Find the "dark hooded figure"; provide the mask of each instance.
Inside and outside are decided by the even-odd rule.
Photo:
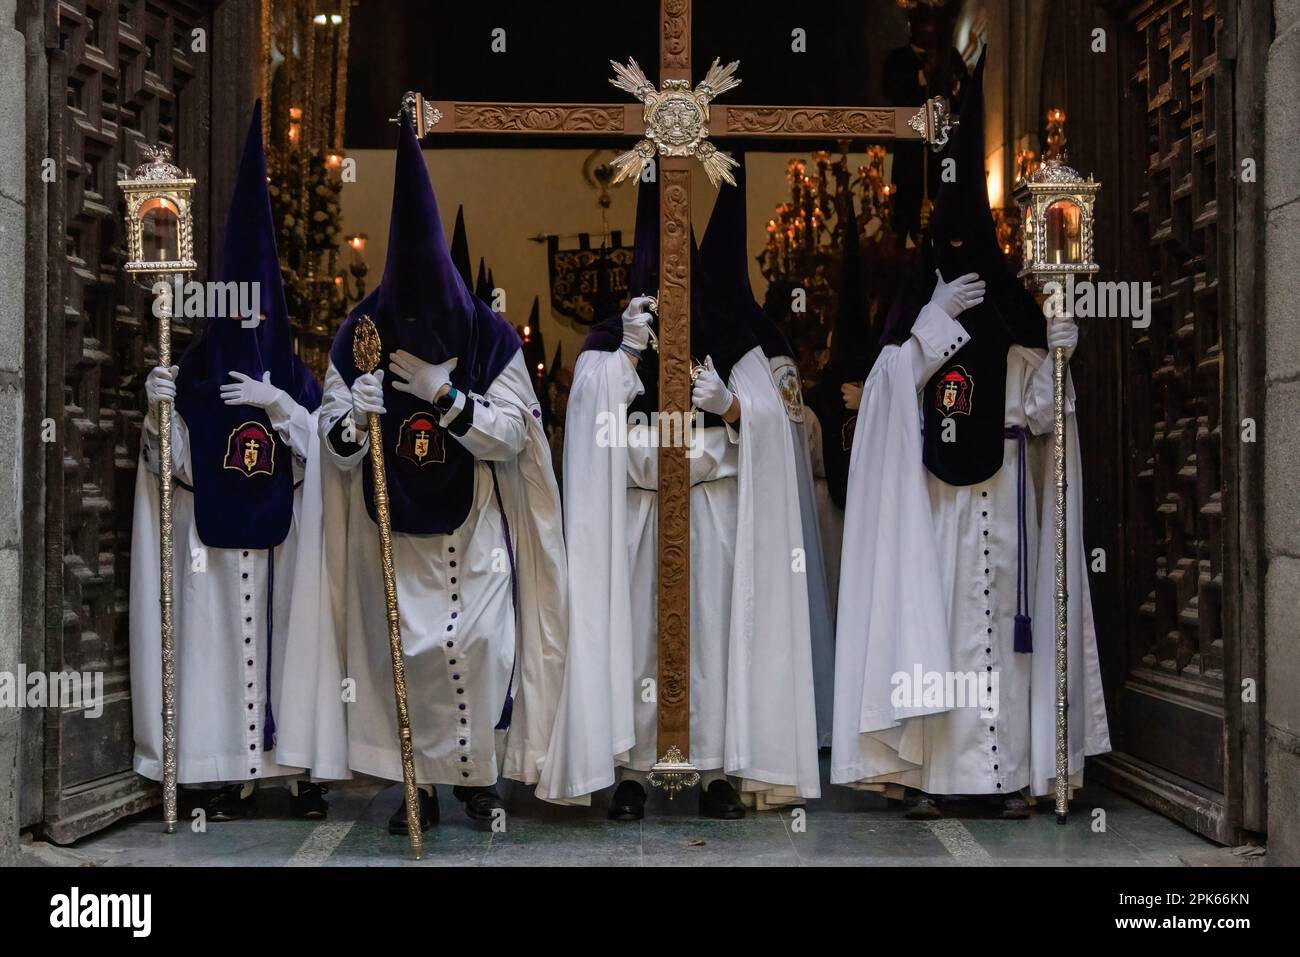
[[[345,320],[332,347],[320,417],[322,526],[321,573],[333,596],[312,624],[347,648],[347,673],[357,686],[347,719],[351,769],[390,780],[402,779],[395,711],[371,451],[376,440],[383,443],[399,615],[423,827],[438,821],[434,784],[451,784],[472,820],[489,821],[503,804],[495,789],[499,776],[533,784],[546,748],[561,678],[567,630],[565,564],[557,489],[533,384],[514,326],[471,293],[451,256],[421,149],[408,115],[403,114],[394,177],[394,193],[384,274],[378,286]],[[374,322],[381,345],[379,368],[372,373],[356,367],[353,349],[357,326],[364,315]],[[388,824],[391,831],[405,834],[405,809],[400,806]],[[379,435],[368,425],[370,413],[378,415]]]
[[[471,288],[473,284],[470,255],[463,206],[459,206],[453,230],[453,236],[449,250],[451,258],[466,288]]]
[[[218,281],[228,303],[245,303],[247,311],[208,316],[204,329],[175,367],[152,369],[145,386],[149,401],[137,486],[132,557],[131,644],[136,771],[155,780],[161,777],[162,736],[159,698],[157,402],[174,398],[174,532],[177,561],[174,615],[178,654],[178,780],[183,784],[225,784],[208,792],[207,819],[219,822],[245,816],[257,780],[289,776],[295,814],[323,818],[327,809],[320,786],[298,780],[305,772],[320,780],[347,776],[343,715],[337,692],[338,668],[317,671],[315,647],[294,646],[288,635],[291,589],[300,548],[300,487],[321,395],[319,383],[294,353],[267,187],[259,102],[249,125],[228,216]],[[304,704],[325,695],[335,704],[320,716],[319,733],[303,735]]]
[[[774,386],[786,409],[795,459],[808,586],[819,747],[830,748],[833,697],[834,641],[833,611],[827,576],[827,560],[819,526],[808,430],[814,425],[805,408],[800,376],[791,345],[777,323],[756,300],[751,286],[747,243],[746,186],[744,153],[736,150],[735,188],[720,190],[700,247],[701,261],[706,277],[704,306],[706,316],[731,315],[749,326],[767,361]]]
[[[908,13],[909,43],[888,52],[883,64],[882,88],[887,101],[896,106],[920,107],[928,97],[943,96],[953,101],[954,108],[967,80],[967,70],[959,54],[951,45],[952,14],[919,4]],[[925,195],[934,197],[940,183],[939,158],[921,142],[898,141],[893,146],[892,178],[896,191],[892,200],[894,233],[902,240],[921,237],[921,212]]]
[[[585,802],[590,793],[621,780],[609,802],[610,818],[637,821],[644,815],[646,774],[658,759],[656,695],[645,693],[657,676],[657,550],[659,437],[672,444],[686,440],[690,471],[691,760],[701,771],[700,813],[715,818],[739,818],[747,806],[759,809],[798,803],[819,794],[809,612],[798,476],[790,421],[754,327],[755,302],[732,265],[744,262],[744,229],[722,228],[710,245],[718,254],[718,275],[709,273],[692,247],[690,347],[695,365],[694,424],[659,418],[658,354],[649,346],[652,317],[645,297],[659,295],[659,187],[653,181],[640,185],[628,309],[594,326],[576,363],[565,425],[565,521],[569,560],[572,647],[557,724],[538,794],[547,800]]]
[[[1054,530],[1051,489],[1052,365],[1045,346],[1073,350],[1078,334],[1072,320],[1048,322],[1006,267],[996,242],[985,182],[981,58],[962,104],[961,123],[945,154],[956,162],[956,180],[943,186],[936,202],[929,254],[938,274],[923,306],[919,283],[897,300],[883,345],[863,389],[848,478],[838,611],[832,782],[901,795],[914,788],[909,817],[932,818],[942,813],[935,798],[945,795],[990,795],[1003,817],[1022,818],[1031,813],[1025,796],[1051,793],[1055,771],[1053,661],[1050,626],[1033,641],[1031,621],[1052,622]],[[1084,756],[1109,750],[1081,532],[1081,476],[1072,408],[1067,418],[1069,480],[1068,596],[1070,772],[1073,785],[1081,779]]]

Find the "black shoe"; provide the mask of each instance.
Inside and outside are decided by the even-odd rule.
[[[238,820],[248,816],[252,802],[252,794],[246,797],[242,796],[244,784],[232,784],[214,790],[206,805],[206,820],[214,822],[224,822]]]
[[[644,809],[647,798],[646,791],[637,781],[626,779],[619,783],[611,798],[607,814],[609,820],[622,821],[638,821],[644,819]]]
[[[1008,820],[1019,820],[1028,819],[1032,814],[1032,810],[1026,799],[1018,794],[1005,796],[1000,813],[1000,818]]]
[[[436,794],[431,794],[422,789],[418,789],[417,793],[420,812],[420,828],[423,833],[439,822],[440,814]],[[408,834],[406,802],[404,794],[401,802],[388,821],[388,833],[396,835]]]
[[[904,815],[905,819],[923,821],[940,819],[943,815],[935,799],[922,793],[913,800]]]
[[[714,781],[700,793],[700,812],[702,816],[724,820],[735,820],[744,817],[745,810],[737,792],[724,777]]]
[[[471,787],[455,786],[453,790],[453,795],[463,802],[467,816],[476,821],[485,822],[491,822],[497,809],[504,809],[504,803],[493,786],[481,787]]]
[[[324,799],[324,795],[329,790],[325,785],[303,781],[298,783],[297,794],[290,793],[290,810],[293,817],[317,820],[326,818],[328,813],[328,804]]]

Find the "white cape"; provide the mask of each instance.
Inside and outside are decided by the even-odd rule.
[[[790,424],[761,351],[754,349],[734,365],[729,382],[741,401],[736,547],[730,603],[724,770],[742,779],[741,790],[762,805],[816,797],[820,794],[806,575],[791,569],[797,549],[803,548],[800,505]],[[565,514],[569,559],[571,648],[555,730],[537,796],[558,803],[588,803],[591,792],[614,784],[616,764],[636,740],[632,704],[626,689],[634,687],[632,641],[632,589],[646,584],[629,580],[627,449],[619,443],[596,441],[601,423],[622,414],[633,370],[621,353],[587,352],[580,355],[568,404],[565,456]]]

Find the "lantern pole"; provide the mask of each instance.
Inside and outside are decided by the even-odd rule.
[[[123,268],[139,284],[152,290],[177,275],[186,275],[198,268],[193,253],[193,232],[190,199],[196,180],[170,163],[170,150],[167,146],[145,147],[146,162],[136,168],[131,179],[117,182],[125,197],[128,259]],[[174,582],[172,402],[164,399],[158,403],[159,456],[160,610],[163,819],[166,833],[177,832],[178,738],[174,627]],[[165,287],[154,302],[158,321],[158,364],[170,368],[172,359],[171,338],[173,312],[172,295]],[[145,251],[145,223],[152,220],[155,228],[170,224],[175,230],[175,248],[163,247]]]
[[[1068,599],[1066,533],[1067,529],[1067,502],[1065,408],[1065,379],[1068,361],[1064,347],[1053,348],[1054,485],[1055,491],[1054,526],[1055,541],[1054,556],[1055,689],[1055,811],[1058,824],[1066,823],[1069,808],[1068,733]]]
[[[1055,284],[1056,292],[1042,298],[1045,315],[1051,322],[1073,318],[1072,305],[1064,292],[1072,277],[1094,275],[1100,268],[1094,261],[1093,208],[1099,185],[1090,176],[1086,181],[1060,157],[1051,157],[1022,181],[1013,195],[1021,211],[1023,234],[1023,264],[1019,274],[1042,293],[1049,284]],[[1051,349],[1053,366],[1054,504],[1054,546],[1055,812],[1058,824],[1065,824],[1069,813],[1068,612],[1066,433],[1065,391],[1068,361],[1064,347]],[[1064,248],[1049,249],[1049,225],[1056,212],[1057,243],[1064,241]]]

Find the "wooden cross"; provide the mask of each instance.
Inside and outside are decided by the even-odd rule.
[[[689,762],[690,700],[690,474],[685,445],[660,444],[658,456],[658,751],[661,763],[674,747]],[[662,155],[658,155],[660,202],[660,286],[658,292],[661,420],[683,422],[689,414],[691,390],[690,321],[690,156]],[[645,105],[516,103],[431,100],[408,93],[403,104],[411,110],[418,134],[493,133],[647,136]],[[727,105],[710,103],[707,118],[708,136],[830,140],[853,139],[886,140],[928,138],[933,112],[912,107],[848,107]],[[660,0],[659,90],[670,81],[691,81],[691,0]],[[655,290],[631,290],[633,295],[654,294]]]

